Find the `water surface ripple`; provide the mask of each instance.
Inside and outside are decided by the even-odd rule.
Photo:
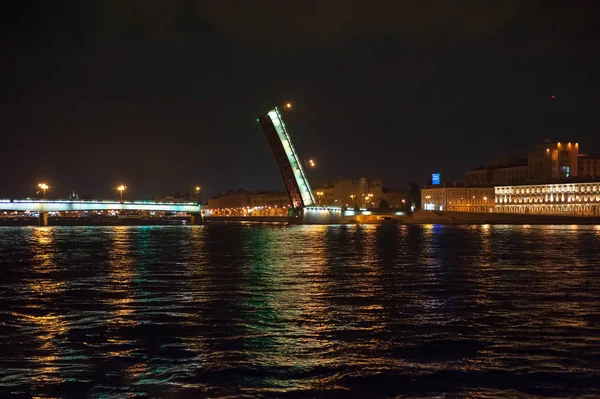
[[[599,397],[600,393],[600,227],[588,226],[302,226],[217,224],[201,226],[106,227],[44,227],[0,228],[0,396],[49,397],[122,397],[126,396],[175,397],[308,397],[423,397],[448,395],[454,397]]]

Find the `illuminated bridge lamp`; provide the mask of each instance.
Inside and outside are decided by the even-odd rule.
[[[123,198],[123,191],[125,191],[126,187],[125,185],[121,185],[117,187],[117,189],[120,193],[120,197],[122,201]]]
[[[43,199],[47,198],[46,197],[46,190],[50,187],[45,183],[39,183],[38,186],[42,191],[43,193]]]

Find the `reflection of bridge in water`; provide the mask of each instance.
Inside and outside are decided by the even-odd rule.
[[[200,204],[194,203],[169,203],[146,201],[113,201],[91,200],[87,201],[83,200],[52,200],[16,199],[12,200],[8,199],[0,199],[0,211],[14,211],[39,213],[39,224],[45,226],[48,222],[48,212],[94,211],[161,211],[166,212],[189,213],[191,218],[191,223],[196,225],[200,220]]]

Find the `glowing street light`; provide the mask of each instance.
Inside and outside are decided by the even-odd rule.
[[[317,198],[318,196],[319,204],[320,205],[322,205],[322,196],[325,194],[321,191],[317,191],[319,192],[316,192]]]
[[[355,194],[351,194],[350,196],[351,200],[351,203],[354,204],[352,205],[356,207],[357,205],[355,201],[356,196]]]
[[[117,189],[120,193],[120,197],[122,201],[123,198],[123,191],[125,191],[126,187],[125,185],[121,185],[117,187]]]
[[[314,168],[316,165],[313,159],[309,159],[309,161],[308,162],[310,167]]]
[[[286,103],[284,107],[287,109],[291,109],[292,108],[292,104],[289,102],[287,103]]]
[[[195,188],[195,192],[197,196],[197,202],[200,202],[200,194],[201,188],[200,186],[196,186]]]
[[[47,198],[46,197],[46,190],[50,187],[45,183],[39,183],[38,186],[42,191],[43,193],[43,199]]]
[[[367,204],[371,204],[372,207],[374,205],[373,200],[373,196],[375,196],[371,193],[369,193],[366,195],[365,202],[365,207]]]

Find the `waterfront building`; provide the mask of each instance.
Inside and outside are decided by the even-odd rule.
[[[320,187],[314,190],[317,205],[330,206],[353,207],[379,207],[382,199],[386,199],[382,185],[382,179],[378,178],[363,178],[355,179],[340,178],[327,180],[320,185]]]
[[[421,202],[424,210],[448,211],[471,212],[494,212],[494,187],[482,186],[456,185],[449,186],[443,185],[441,186],[438,185],[434,186],[428,186],[421,189]]]
[[[381,200],[386,202],[389,205],[390,209],[400,209],[404,211],[411,205],[410,200],[411,196],[406,192],[399,190],[391,188],[383,188],[381,198]]]
[[[264,191],[253,192],[239,189],[241,190],[231,190],[209,199],[206,209],[207,215],[220,216],[286,216],[291,203],[288,193],[284,192]]]
[[[258,207],[287,208],[291,205],[288,193],[282,192],[262,191],[260,192],[252,193],[250,197],[250,207]]]
[[[488,185],[492,186],[497,185],[501,185],[518,184],[526,181],[528,177],[528,162],[526,158],[522,160],[516,160],[490,166],[483,166],[469,170],[466,174],[466,181],[468,185]]]
[[[547,140],[544,144],[539,145],[529,152],[527,159],[498,162],[490,166],[483,166],[469,170],[466,174],[466,184],[471,185],[485,185],[496,186],[513,185],[529,183],[542,183],[550,181],[587,176],[591,177],[600,176],[600,157],[583,155],[579,154],[579,144],[570,142],[551,142]]]
[[[564,182],[564,183],[505,186],[495,187],[495,211],[505,213],[542,214],[593,216],[600,216],[600,182]]]
[[[545,182],[554,179],[562,179],[579,176],[578,172],[579,162],[578,158],[579,150],[579,143],[563,142],[551,143],[547,141],[545,144],[539,145],[528,154],[528,180],[532,182]]]
[[[578,167],[579,177],[586,178],[600,178],[600,155],[589,155],[579,154]]]
[[[237,208],[246,207],[250,206],[250,198],[252,194],[248,191],[239,189],[240,190],[229,190],[223,194],[219,194],[216,196],[208,200],[208,209],[214,209]]]

